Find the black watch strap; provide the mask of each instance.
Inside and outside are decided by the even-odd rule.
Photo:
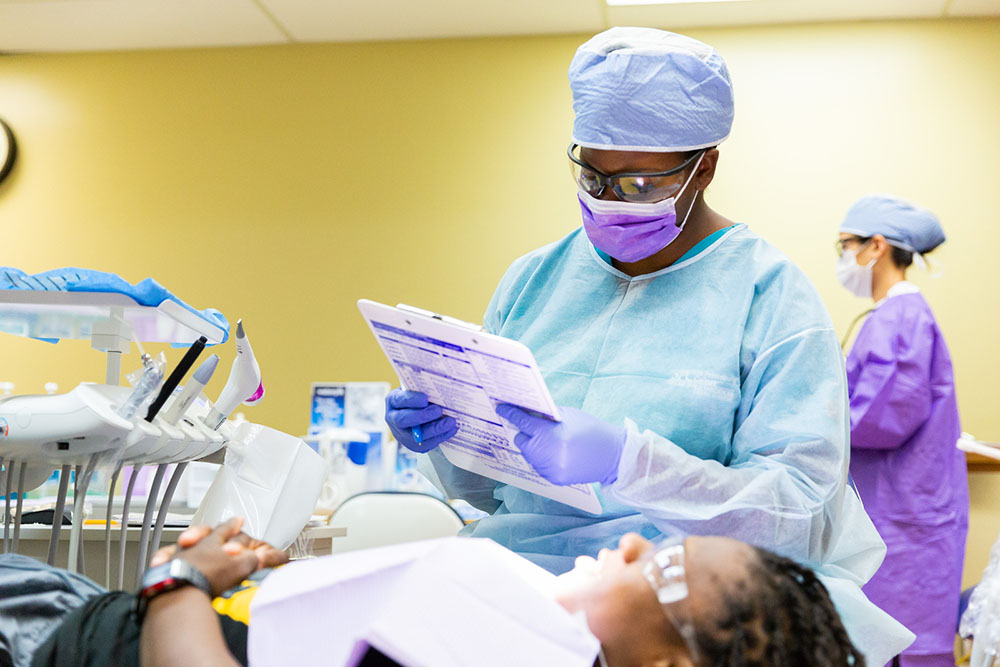
[[[185,560],[176,558],[166,563],[152,568],[144,574],[141,588],[137,595],[136,610],[140,618],[144,616],[146,608],[151,600],[160,594],[186,586],[193,586],[202,591],[211,598],[212,594],[211,586],[204,574]]]

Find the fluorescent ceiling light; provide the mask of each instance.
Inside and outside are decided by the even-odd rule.
[[[612,6],[649,5],[682,4],[700,4],[718,2],[740,2],[749,0],[606,0],[607,5]]]

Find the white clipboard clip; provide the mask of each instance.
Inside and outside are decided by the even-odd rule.
[[[1000,460],[1000,443],[989,443],[978,441],[969,433],[963,432],[958,440],[956,444],[957,448],[965,452],[977,454],[994,459]]]
[[[397,309],[431,319],[437,320],[477,332],[480,332],[484,329],[479,325],[436,313],[430,311],[400,303],[396,307]]]

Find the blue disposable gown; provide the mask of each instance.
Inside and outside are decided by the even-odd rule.
[[[581,230],[516,260],[502,279],[484,316],[487,330],[524,343],[533,351],[556,403],[581,409],[628,429],[617,482],[597,489],[604,513],[594,515],[451,466],[439,451],[429,457],[446,492],[491,513],[468,531],[478,537],[489,537],[556,573],[571,569],[575,557],[615,546],[622,535],[632,530],[654,540],[662,534],[726,535],[765,547],[814,567],[826,579],[856,643],[875,661],[888,659],[913,637],[867,601],[858,587],[878,569],[885,548],[846,481],[848,465],[848,404],[843,359],[829,316],[812,285],[785,256],[740,224],[697,253],[655,273],[630,278],[600,258]]]
[[[965,455],[954,446],[961,433],[950,354],[928,304],[922,295],[909,290],[882,301],[866,320],[847,359],[851,420],[851,472],[866,508],[887,546],[886,561],[864,589],[872,601],[894,616],[918,636],[906,654],[951,656],[957,620],[969,506]]]

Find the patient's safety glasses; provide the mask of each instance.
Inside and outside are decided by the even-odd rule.
[[[643,574],[653,589],[665,614],[684,641],[693,660],[697,663],[698,655],[695,631],[688,604],[688,590],[685,566],[685,552],[683,538],[669,538],[659,544],[651,551],[643,568]]]
[[[570,162],[571,173],[579,188],[594,197],[599,197],[608,186],[620,200],[628,202],[654,203],[676,195],[684,184],[683,173],[698,157],[703,151],[696,152],[681,164],[669,170],[660,172],[643,172],[610,174],[604,174],[582,160],[579,156],[579,145],[571,143],[567,151]]]

